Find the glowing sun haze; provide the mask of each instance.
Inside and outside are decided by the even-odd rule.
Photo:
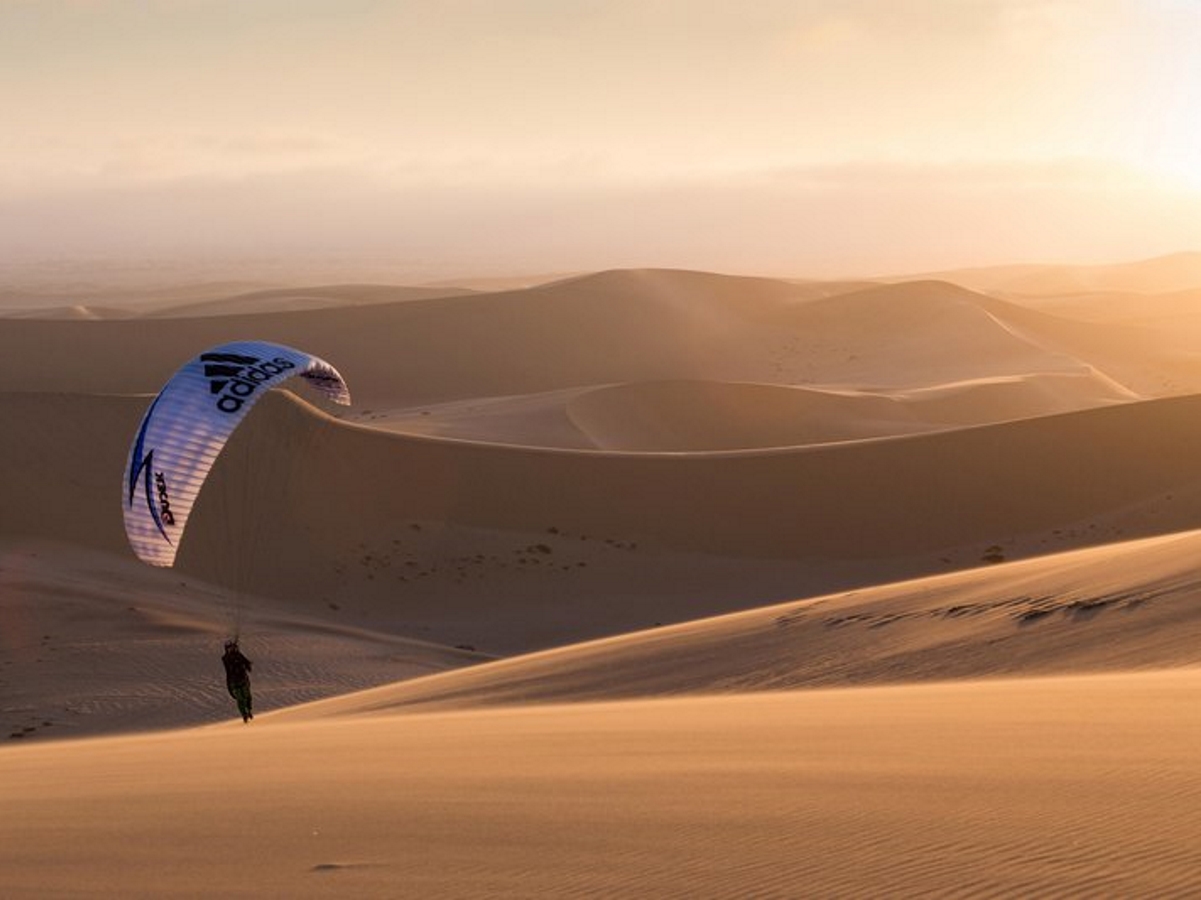
[[[1103,261],[1201,247],[1201,3],[1182,0],[815,0],[808,2],[685,0],[442,0],[438,2],[179,0],[9,0],[0,6],[0,263],[79,256],[199,257],[348,255],[387,256],[420,277],[658,265],[782,274],[863,274],[1009,261]]]

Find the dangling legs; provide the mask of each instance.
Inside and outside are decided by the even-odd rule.
[[[242,683],[240,684],[230,684],[227,686],[230,693],[237,703],[238,709],[243,718],[243,721],[246,722],[253,717],[252,706],[252,697],[249,683]]]

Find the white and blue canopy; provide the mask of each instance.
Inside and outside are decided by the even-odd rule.
[[[272,388],[297,375],[330,400],[348,406],[350,393],[340,374],[329,363],[307,353],[278,344],[258,341],[237,341],[212,348],[195,357],[176,372],[149,407],[134,438],[124,476],[124,521],[129,542],[140,559],[152,565],[168,567],[173,564],[189,515],[204,482],[226,442],[256,402]]]

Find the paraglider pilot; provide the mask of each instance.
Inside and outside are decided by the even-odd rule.
[[[245,723],[253,718],[250,679],[251,661],[240,652],[237,638],[226,641],[222,661],[225,666],[227,689],[236,702]]]

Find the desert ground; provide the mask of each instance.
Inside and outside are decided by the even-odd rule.
[[[1197,896],[1201,863],[1201,253],[1104,267],[1020,265],[841,282],[643,269],[424,285],[215,282],[5,284],[0,298],[0,896],[472,897]],[[156,392],[181,364],[211,346],[240,338],[276,341],[329,359],[349,383],[354,405],[334,408],[300,386],[269,393],[234,434],[205,484],[173,568],[151,568],[134,557],[122,528],[122,476],[135,429]],[[255,720],[242,723],[222,683],[221,643],[236,632],[254,663]]]

